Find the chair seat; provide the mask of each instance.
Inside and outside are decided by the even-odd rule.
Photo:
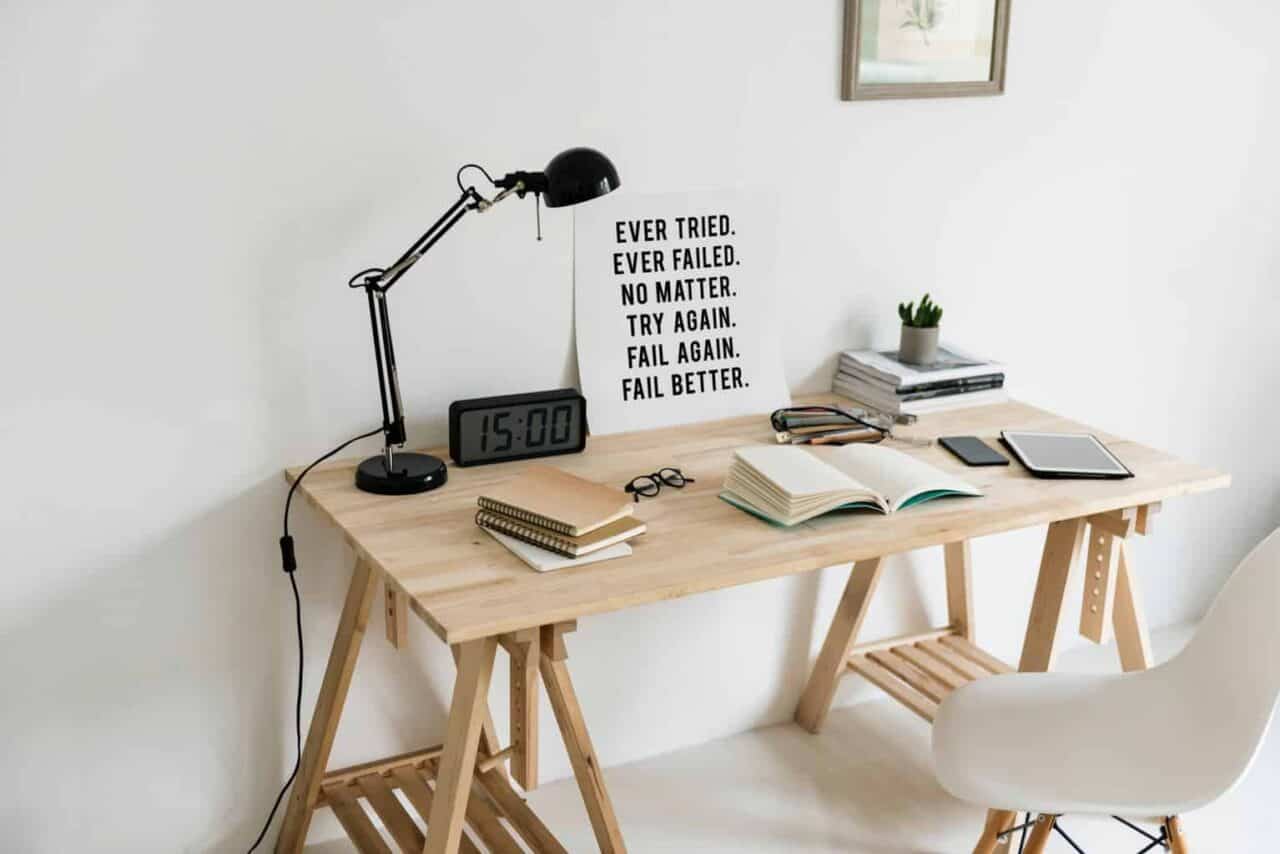
[[[939,707],[933,727],[933,750],[937,776],[945,789],[960,799],[982,806],[1053,814],[1084,813],[1160,816],[1176,815],[1204,805],[1220,794],[1220,757],[1186,755],[1214,739],[1188,737],[1187,698],[1176,696],[1176,681],[1163,678],[1159,668],[1145,673],[1097,675],[1024,673],[996,676],[969,683],[950,694]]]

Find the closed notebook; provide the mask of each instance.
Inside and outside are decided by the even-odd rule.
[[[480,508],[535,525],[553,532],[571,537],[581,536],[632,514],[633,501],[622,489],[595,483],[550,466],[534,466],[517,477],[499,484],[477,499]]]
[[[577,558],[561,555],[522,541],[494,529],[484,528],[485,532],[495,539],[531,568],[539,572],[548,572],[632,555],[632,547],[623,541]]]
[[[630,516],[623,517],[585,534],[573,537],[502,514],[482,509],[476,514],[476,523],[483,528],[495,530],[556,553],[570,557],[581,557],[644,533],[646,529],[645,523]]]
[[[907,454],[883,446],[851,445],[814,452],[794,446],[758,446],[742,447],[735,452],[720,498],[744,510],[779,525],[790,526],[837,509],[867,509],[889,514],[923,502],[947,496],[981,496],[981,491],[963,480]]]

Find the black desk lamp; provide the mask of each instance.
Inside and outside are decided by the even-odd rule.
[[[366,290],[373,337],[383,420],[384,449],[381,455],[361,461],[355,475],[356,487],[372,493],[400,495],[421,493],[442,486],[448,479],[444,461],[427,454],[395,452],[407,440],[386,298],[387,291],[449,230],[470,210],[484,211],[513,194],[521,198],[532,192],[536,206],[543,196],[549,208],[574,205],[606,194],[620,186],[619,174],[608,158],[594,149],[578,147],[563,152],[552,159],[543,172],[513,171],[495,182],[483,168],[471,163],[458,170],[457,179],[461,196],[391,267],[366,269],[353,276],[348,286]],[[492,200],[482,197],[472,185],[463,186],[462,175],[468,168],[476,168],[500,191]],[[536,208],[540,240],[540,210]]]

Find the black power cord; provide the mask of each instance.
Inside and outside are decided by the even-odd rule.
[[[293,539],[289,533],[289,517],[292,501],[297,488],[311,470],[357,441],[382,433],[384,428],[380,427],[349,439],[309,464],[293,481],[287,495],[283,517],[283,534],[279,542],[281,551],[283,571],[288,575],[294,599],[298,650],[298,676],[295,706],[295,737],[296,757],[293,769],[281,788],[259,834],[248,850],[248,854],[252,854],[264,839],[274,819],[276,813],[285,795],[294,781],[300,768],[301,750],[301,717],[304,665],[304,652],[300,595],[295,576],[297,565]]]

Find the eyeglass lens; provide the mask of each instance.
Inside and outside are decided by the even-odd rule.
[[[657,494],[660,488],[658,481],[651,476],[647,475],[635,478],[631,483],[632,491],[646,497],[650,497]]]
[[[667,467],[660,470],[657,474],[661,481],[669,486],[680,487],[685,485],[687,480],[679,469]]]

